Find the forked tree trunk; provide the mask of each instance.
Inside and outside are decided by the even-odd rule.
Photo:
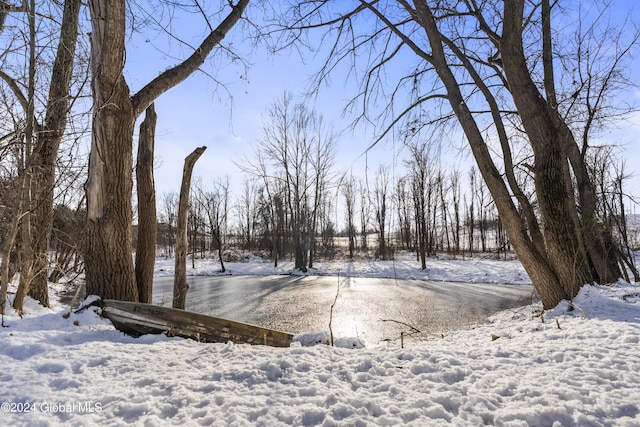
[[[521,118],[534,154],[534,180],[542,226],[544,240],[549,262],[558,278],[565,294],[565,298],[571,298],[576,295],[582,285],[596,279],[592,276],[585,248],[581,243],[582,225],[576,221],[572,211],[575,201],[573,191],[569,191],[566,184],[570,179],[566,174],[568,169],[563,166],[568,159],[562,150],[564,136],[558,119],[550,114],[548,105],[537,88],[527,67],[522,41],[522,27],[524,0],[505,1],[504,12],[504,27],[501,45],[502,62],[514,102]]]
[[[622,273],[618,261],[618,255],[615,250],[608,250],[607,243],[610,233],[608,227],[602,227],[597,223],[595,190],[585,162],[585,153],[581,152],[571,130],[558,114],[553,61],[553,49],[551,23],[551,0],[542,0],[541,7],[543,45],[542,54],[544,69],[544,84],[549,114],[559,130],[559,136],[563,153],[572,168],[573,178],[568,169],[569,164],[564,164],[567,190],[573,194],[573,179],[575,179],[577,192],[580,202],[580,214],[577,208],[571,210],[575,222],[581,226],[581,232],[578,236],[580,243],[584,246],[594,273],[594,278],[602,283],[609,283],[621,277]]]
[[[567,296],[565,289],[545,257],[532,241],[508,190],[500,172],[496,167],[479,128],[461,93],[460,88],[447,62],[442,44],[442,40],[433,15],[425,3],[421,2],[416,2],[415,18],[426,31],[432,51],[431,57],[426,58],[435,68],[447,91],[447,98],[466,136],[480,172],[488,187],[512,244],[523,266],[529,275],[540,298],[546,308],[552,307]],[[417,54],[423,54],[418,50]]]
[[[154,183],[153,166],[155,131],[157,117],[153,103],[147,108],[145,118],[140,126],[136,172],[138,208],[138,235],[136,249],[135,268],[136,280],[140,302],[147,303],[152,303],[153,274],[155,262],[157,233],[156,196]]]
[[[188,245],[187,226],[189,210],[189,199],[191,183],[191,178],[194,165],[207,148],[203,146],[196,149],[186,157],[183,171],[182,182],[180,191],[177,223],[176,240],[174,280],[173,299],[173,308],[186,309],[186,296],[189,288],[186,277],[186,259],[188,251]]]

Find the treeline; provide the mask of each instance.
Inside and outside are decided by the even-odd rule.
[[[213,182],[210,188],[199,179],[192,187],[188,233],[192,260],[217,254],[224,272],[224,260],[234,260],[237,253],[225,250],[233,248],[257,253],[272,258],[276,267],[280,259],[295,260],[295,267],[304,270],[313,267],[314,260],[334,257],[392,259],[398,250],[415,252],[416,259],[422,269],[426,268],[426,259],[443,252],[454,256],[471,256],[475,253],[492,253],[495,257],[506,256],[512,249],[490,194],[474,166],[465,171],[447,167],[446,163],[431,153],[430,143],[406,144],[406,159],[395,174],[390,165],[380,165],[370,177],[336,173],[330,166],[322,171],[309,166],[295,168],[291,165],[333,165],[332,151],[328,149],[322,162],[307,156],[319,152],[303,147],[296,147],[296,138],[280,138],[290,143],[285,147],[290,153],[280,152],[274,155],[289,162],[267,161],[267,153],[277,153],[274,146],[261,145],[254,159],[247,159],[238,167],[254,172],[243,184],[241,194],[231,195],[229,178]],[[624,186],[625,175],[623,166],[606,164],[613,157],[602,154],[593,159],[593,175],[599,177],[599,212],[615,232],[616,244],[628,251],[626,259],[634,259],[630,251],[640,248],[640,229],[626,214]],[[178,203],[178,193],[166,193],[161,197],[158,243],[164,256],[172,256]],[[300,144],[307,144],[310,139],[300,139]],[[262,165],[259,175],[255,165]],[[294,160],[293,153],[302,157]]]
[[[188,225],[189,246],[193,258],[215,256],[220,257],[223,271],[225,260],[236,254],[223,256],[225,249],[236,248],[265,255],[273,259],[276,267],[279,259],[295,258],[296,233],[301,234],[303,243],[303,258],[310,262],[304,267],[312,267],[314,259],[331,259],[335,257],[392,259],[397,251],[415,251],[418,260],[444,252],[455,256],[479,252],[505,253],[511,249],[496,212],[483,190],[473,196],[461,193],[458,171],[453,171],[447,180],[441,173],[424,194],[427,202],[421,207],[419,194],[409,193],[410,178],[406,176],[399,177],[393,185],[380,186],[388,176],[376,176],[376,188],[368,188],[364,178],[349,177],[341,186],[334,182],[328,202],[316,211],[318,224],[315,233],[311,234],[312,222],[307,223],[302,231],[292,229],[292,220],[282,194],[274,195],[275,206],[271,206],[264,187],[255,182],[246,181],[243,192],[231,201],[228,186],[221,187],[219,183],[213,183],[214,190],[203,189],[201,181],[195,185],[191,194],[191,206]],[[161,199],[158,241],[161,256],[173,256],[176,224],[178,193],[164,193]],[[377,173],[388,174],[388,168],[382,166]],[[437,198],[429,200],[430,194],[437,194]],[[475,168],[469,173],[475,175]]]

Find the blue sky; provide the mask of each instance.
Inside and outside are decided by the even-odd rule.
[[[222,88],[200,71],[158,99],[156,105],[158,116],[156,151],[156,178],[158,193],[179,190],[184,158],[197,146],[206,145],[208,149],[196,165],[193,176],[201,176],[205,186],[218,178],[229,175],[236,196],[244,178],[233,162],[242,160],[245,155],[251,157],[257,142],[261,137],[266,108],[286,91],[302,96],[308,89],[309,79],[319,68],[319,61],[309,56],[303,61],[295,52],[269,56],[264,49],[253,49],[247,41],[243,40],[241,28],[237,27],[225,39],[250,64],[247,69],[224,58],[209,62],[205,69],[226,85]],[[343,171],[350,169],[361,176],[367,167],[371,178],[378,164],[386,163],[401,175],[400,145],[391,138],[372,149],[366,157],[362,155],[373,139],[373,128],[358,127],[353,133],[348,126],[353,117],[342,118],[342,111],[347,102],[356,92],[356,84],[333,76],[331,87],[323,87],[317,96],[307,102],[321,114],[340,132],[337,157],[337,168]],[[143,36],[135,35],[129,40],[125,75],[133,92],[163,70],[178,62],[155,47],[160,46],[184,57],[177,44],[168,42],[160,36],[149,39],[148,33]],[[628,121],[602,135],[603,140],[621,144],[622,157],[626,159],[628,171],[635,174],[628,187],[633,193],[640,196],[640,178],[636,172],[640,159],[640,114],[636,114]],[[458,150],[461,145],[460,138],[454,137],[457,147],[451,147],[448,158],[451,164],[460,168],[463,176],[472,163],[469,155]],[[189,18],[180,18],[173,21],[174,27],[186,34],[199,27]],[[640,100],[640,89],[629,93],[630,99]],[[202,31],[193,37],[194,42],[202,36]]]
[[[365,167],[365,158],[361,156],[372,140],[371,129],[359,129],[354,133],[349,130],[350,118],[342,118],[342,110],[354,88],[346,91],[341,83],[334,88],[326,88],[316,97],[309,99],[302,97],[308,89],[309,78],[316,69],[314,65],[305,65],[295,54],[272,56],[263,51],[255,52],[248,46],[243,48],[252,64],[247,70],[238,65],[230,65],[217,72],[217,78],[226,85],[222,89],[209,76],[198,72],[175,88],[160,97],[156,102],[156,110],[158,114],[156,156],[157,160],[156,179],[159,192],[178,191],[184,157],[197,146],[206,145],[208,149],[196,165],[194,175],[202,176],[204,183],[227,174],[231,176],[233,181],[240,184],[243,178],[232,161],[240,161],[245,155],[252,158],[257,141],[262,137],[262,129],[268,106],[282,96],[285,91],[291,92],[300,101],[308,102],[310,107],[321,113],[339,135],[337,166],[342,170],[353,168],[361,172]],[[127,78],[132,89],[136,89],[154,75],[150,67],[155,63],[129,50],[127,64]],[[370,152],[373,159],[380,150],[388,162],[388,147],[381,145]],[[155,70],[162,70],[168,66],[161,61]]]

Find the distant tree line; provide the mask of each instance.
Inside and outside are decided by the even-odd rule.
[[[455,256],[472,256],[476,253],[490,253],[497,258],[512,253],[512,247],[489,192],[474,166],[465,171],[449,167],[446,160],[435,154],[435,146],[428,141],[405,143],[403,167],[391,175],[391,165],[380,165],[371,177],[340,173],[332,168],[331,150],[319,153],[306,146],[313,138],[295,138],[283,134],[278,141],[286,141],[289,152],[277,151],[275,145],[262,144],[253,157],[237,165],[251,176],[243,182],[241,194],[231,195],[229,178],[206,185],[199,178],[192,191],[189,224],[189,237],[192,263],[199,257],[217,256],[224,272],[224,260],[235,260],[236,252],[224,251],[232,248],[257,253],[272,259],[276,267],[281,259],[295,260],[295,267],[303,270],[313,267],[313,260],[337,257],[392,259],[397,251],[414,252],[420,267],[426,268],[426,258],[444,254]],[[626,251],[640,249],[640,229],[629,225],[625,216],[630,200],[624,193],[625,174],[623,164],[610,165],[612,155],[599,155],[591,161],[594,176],[598,176],[599,212],[614,230],[618,245]],[[177,192],[162,195],[158,241],[164,255],[171,257],[177,207]],[[293,106],[290,96],[286,95],[272,106],[280,113],[310,113],[301,105]],[[271,132],[276,126],[269,120],[264,127]],[[633,270],[633,257],[628,253],[629,267]],[[313,168],[314,164],[328,166],[320,171]]]

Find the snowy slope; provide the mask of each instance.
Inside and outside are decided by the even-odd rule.
[[[63,318],[66,308],[59,306],[46,310],[29,301],[27,317],[20,319],[11,313],[5,320],[9,327],[0,329],[0,425],[32,426],[63,425],[139,426],[190,425],[326,425],[385,425],[612,426],[640,426],[640,287],[619,282],[611,287],[586,286],[574,302],[572,312],[566,302],[541,316],[537,304],[495,315],[488,324],[469,331],[450,332],[443,340],[407,343],[406,348],[395,347],[351,349],[321,345],[303,346],[314,334],[302,334],[292,348],[280,349],[229,344],[202,344],[184,339],[149,336],[135,339],[124,336],[91,310]],[[503,263],[505,270],[514,265]]]

